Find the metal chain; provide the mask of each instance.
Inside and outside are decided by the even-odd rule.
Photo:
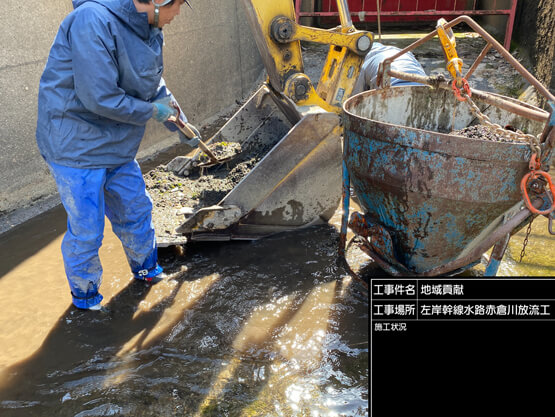
[[[532,223],[534,219],[532,219],[529,224],[527,229],[525,238],[523,243],[523,247],[521,251],[520,256],[519,263],[523,261],[522,260],[526,254],[525,252],[527,244],[528,244],[529,236],[531,232]]]
[[[530,134],[526,134],[519,130],[513,131],[505,129],[498,124],[492,123],[489,117],[481,112],[477,105],[473,102],[463,89],[460,94],[467,99],[464,101],[467,102],[471,111],[480,121],[480,123],[484,125],[494,132],[505,138],[515,141],[525,141],[529,142],[530,148],[532,153],[536,153],[539,161],[541,155],[540,141],[539,139],[541,135],[535,136]]]

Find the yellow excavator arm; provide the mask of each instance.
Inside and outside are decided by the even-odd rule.
[[[249,24],[268,74],[269,83],[274,90],[283,94],[294,102],[298,106],[309,106],[316,105],[327,111],[339,113],[344,99],[350,96],[359,73],[365,55],[371,50],[374,36],[369,32],[356,30],[349,15],[346,0],[337,0],[341,21],[341,25],[333,29],[327,30],[303,26],[296,23],[294,6],[292,0],[243,0]],[[304,72],[300,40],[331,45],[316,90],[308,76]]]
[[[268,74],[268,79],[206,144],[237,142],[244,150],[266,152],[256,165],[218,204],[198,209],[176,228],[170,236],[157,236],[158,245],[167,246],[190,240],[233,240],[254,239],[327,221],[338,208],[341,197],[342,129],[339,115],[343,101],[351,95],[365,56],[372,47],[372,34],[356,30],[351,21],[346,0],[338,0],[341,23],[337,28],[326,30],[297,25],[292,0],[243,0],[249,24]],[[309,41],[330,45],[317,90],[304,72],[300,41]],[[198,154],[188,158],[178,158],[167,165],[178,175],[187,175],[181,167]],[[242,157],[238,155],[227,164],[237,164]]]

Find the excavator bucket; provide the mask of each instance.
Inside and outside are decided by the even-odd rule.
[[[337,208],[340,200],[341,190],[340,160],[341,148],[339,118],[335,113],[322,112],[306,115],[285,134],[265,157],[239,183],[218,205],[202,208],[197,211],[176,230],[177,233],[190,235],[193,240],[255,239],[279,232],[307,226],[328,220]]]
[[[206,144],[210,146],[219,143],[238,142],[243,150],[255,148],[267,152],[218,204],[196,208],[170,235],[158,236],[158,246],[176,245],[189,240],[215,241],[236,239],[245,240],[256,239],[276,233],[308,226],[327,221],[337,209],[341,198],[341,162],[342,154],[340,118],[341,104],[350,94],[359,73],[364,56],[371,49],[372,37],[368,32],[356,31],[352,25],[345,0],[338,0],[342,17],[342,26],[332,30],[325,30],[301,26],[296,23],[292,0],[243,0],[248,21],[268,74],[268,79]],[[330,49],[316,90],[308,77],[304,74],[300,44],[301,40],[330,44]]]

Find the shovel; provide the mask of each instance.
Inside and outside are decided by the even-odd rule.
[[[175,106],[173,107],[176,108],[177,112],[176,116],[172,116],[167,120],[175,124],[178,128],[187,138],[192,139],[198,135],[185,123],[179,118],[180,112],[179,107]],[[208,156],[212,163],[217,164],[225,162],[226,161],[219,160],[202,140],[199,135],[198,139],[199,139],[198,147]],[[187,169],[190,164],[189,162]]]

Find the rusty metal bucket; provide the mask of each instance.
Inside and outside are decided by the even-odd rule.
[[[497,142],[454,135],[449,133],[478,123],[466,104],[456,101],[451,92],[426,86],[411,87],[395,87],[364,92],[350,98],[344,104],[343,120],[345,132],[344,141],[344,164],[364,215],[351,220],[351,226],[359,223],[359,231],[365,229],[374,251],[384,260],[389,272],[404,274],[422,274],[448,264],[467,253],[484,238],[484,231],[521,201],[519,186],[521,178],[527,173],[531,152],[527,143],[513,143]],[[542,132],[545,125],[476,100],[481,111],[503,126],[508,125],[535,135]],[[517,104],[536,109],[519,101]],[[518,101],[504,96],[505,101]]]

